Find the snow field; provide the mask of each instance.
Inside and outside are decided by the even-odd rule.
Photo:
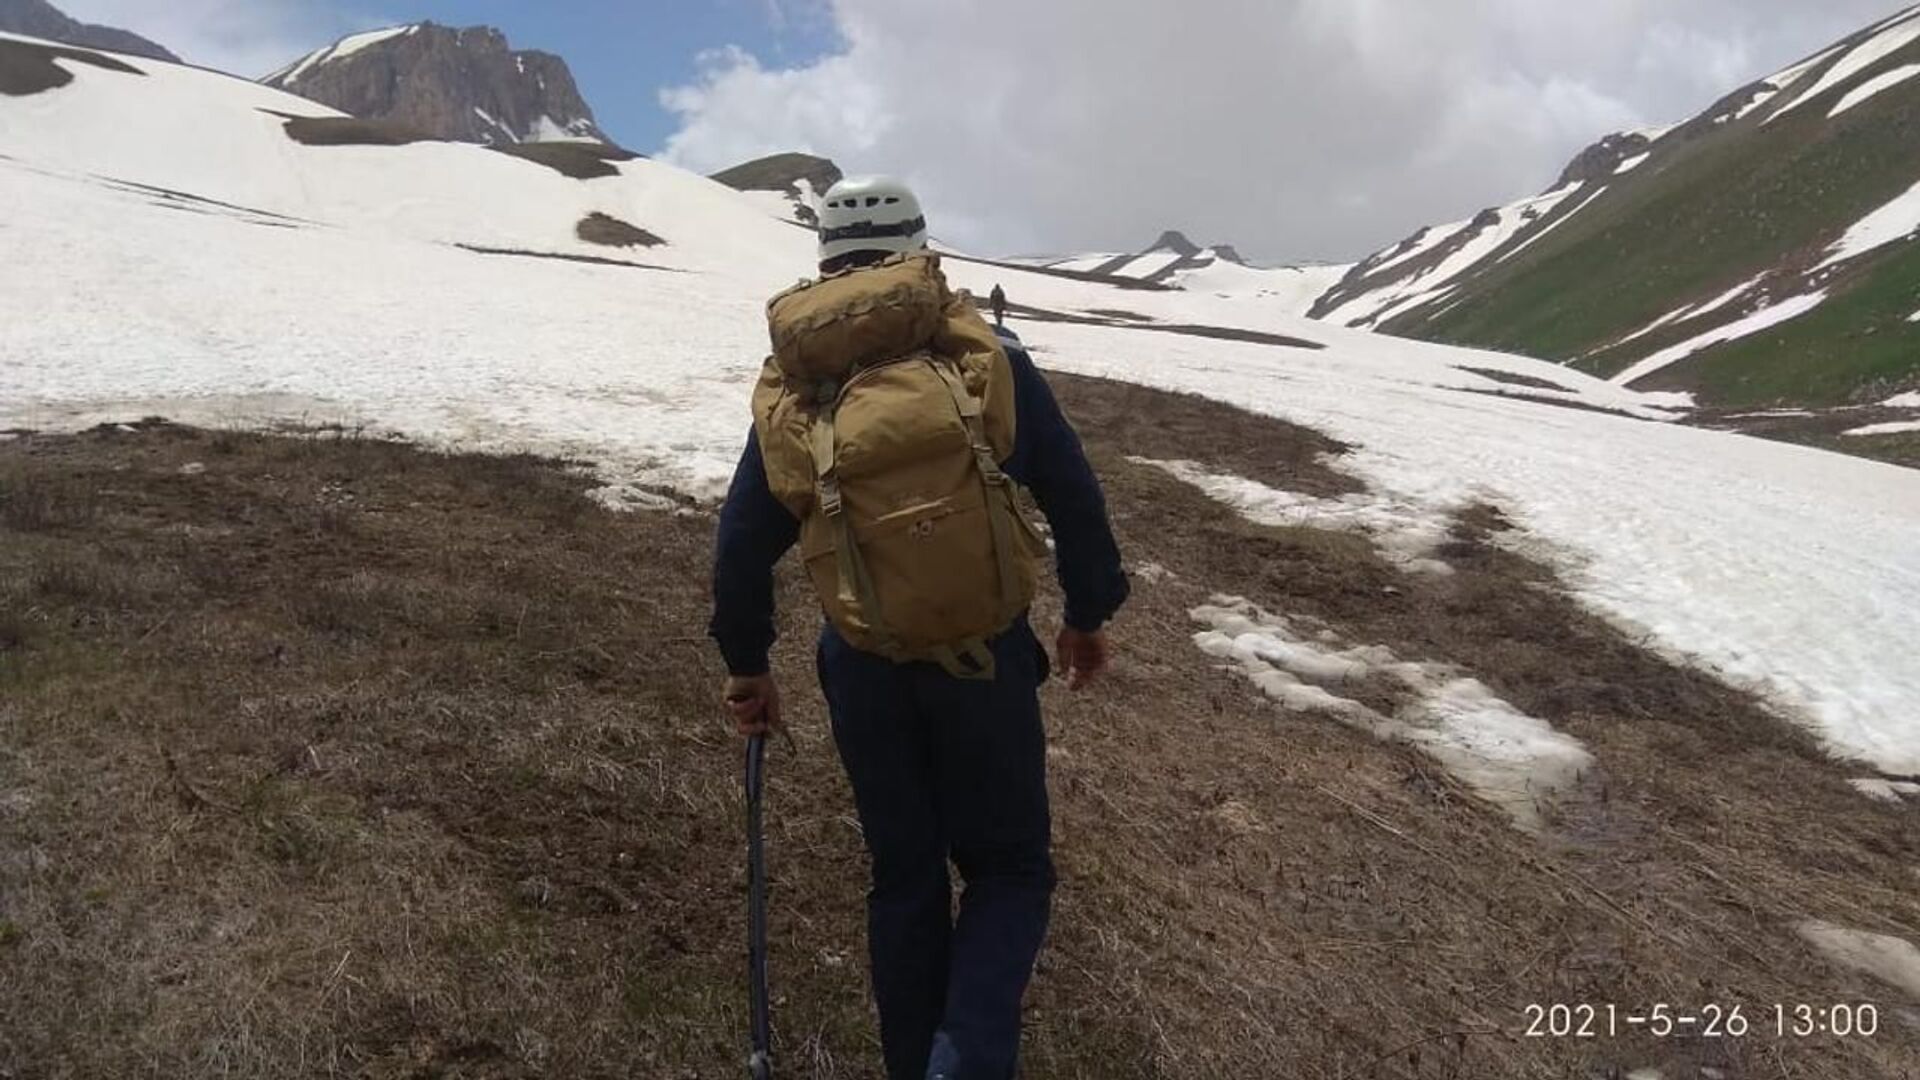
[[[1522,831],[1540,831],[1543,809],[1575,787],[1594,760],[1580,743],[1495,696],[1485,685],[1449,665],[1403,661],[1383,646],[1348,646],[1330,631],[1309,633],[1241,598],[1220,596],[1191,613],[1205,629],[1194,635],[1195,646],[1214,658],[1230,662],[1267,695],[1291,710],[1324,712],[1379,738],[1415,745],[1486,800],[1502,808]],[[1343,686],[1376,677],[1395,680],[1415,698],[1390,716],[1339,693]]]
[[[621,163],[618,176],[583,182],[478,147],[300,147],[262,110],[333,115],[291,96],[199,70],[141,61],[148,79],[78,66],[70,86],[0,104],[0,227],[33,261],[0,262],[0,427],[65,428],[156,413],[207,423],[347,422],[447,446],[560,454],[589,461],[613,500],[643,501],[656,488],[712,498],[728,478],[748,425],[747,392],[765,350],[764,299],[812,268],[813,239],[723,186],[651,161]],[[1055,369],[1195,393],[1315,428],[1356,448],[1340,460],[1384,505],[1435,523],[1472,500],[1496,502],[1521,529],[1501,541],[1552,563],[1582,601],[1665,649],[1762,693],[1818,732],[1835,753],[1901,776],[1920,772],[1920,549],[1920,478],[1908,470],[1772,442],[1496,396],[1504,387],[1463,367],[1531,375],[1568,388],[1538,395],[1653,419],[1670,415],[1676,396],[1644,394],[1538,360],[1399,340],[1301,319],[1257,298],[1196,292],[1139,292],[948,259],[949,278],[983,297],[997,280],[1015,301],[1063,312],[1120,307],[1158,321],[1277,332],[1325,346],[1300,349],[1102,326],[1016,322],[1040,362]],[[666,236],[667,246],[629,252],[579,245],[572,226],[595,209]],[[451,242],[625,258],[670,268],[660,271],[472,254]],[[299,223],[161,198],[102,176],[299,218]]]

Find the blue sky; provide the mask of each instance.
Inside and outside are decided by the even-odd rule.
[[[657,151],[678,122],[658,104],[661,88],[696,82],[700,54],[732,45],[747,50],[772,67],[804,66],[836,46],[838,38],[832,23],[816,8],[748,0],[574,0],[535,4],[522,0],[408,0],[403,10],[395,0],[382,0],[406,21],[429,20],[455,26],[483,24],[501,28],[515,47],[541,49],[565,57],[603,129],[622,145],[645,152]]]
[[[451,26],[492,25],[504,31],[514,47],[556,52],[567,60],[603,129],[624,145],[643,152],[657,151],[679,122],[659,104],[660,89],[698,82],[702,54],[732,46],[747,51],[772,68],[805,67],[841,44],[825,0],[301,0],[53,0],[74,18],[132,29],[176,51],[190,61],[251,77],[262,75],[350,32],[427,19]]]

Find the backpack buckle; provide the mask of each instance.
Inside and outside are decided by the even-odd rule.
[[[842,500],[837,477],[830,475],[821,478],[817,487],[822,511],[830,517],[840,515],[842,508]]]
[[[976,444],[973,447],[977,467],[986,483],[995,486],[1003,485],[1007,478],[1000,468],[992,450],[987,446]]]

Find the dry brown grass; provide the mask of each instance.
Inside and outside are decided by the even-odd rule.
[[[531,143],[494,145],[490,149],[542,165],[570,178],[584,180],[619,175],[614,162],[634,160],[637,154],[609,144],[582,142],[537,142]]]
[[[1495,369],[1462,365],[1458,365],[1459,369],[1505,384],[1545,390],[1563,391],[1569,389],[1561,383],[1529,375]]]
[[[652,247],[666,243],[663,239],[646,230],[609,215],[596,211],[581,219],[576,228],[577,237],[585,242],[614,247]]]
[[[320,146],[395,146],[435,140],[432,135],[395,121],[342,116],[331,117],[286,116],[284,129],[288,137],[305,145]]]
[[[745,1019],[738,748],[711,704],[719,668],[702,634],[711,522],[700,517],[606,513],[582,496],[583,479],[542,460],[446,456],[351,438],[294,439],[152,427],[0,444],[0,826],[0,1075],[45,1078],[119,1075],[724,1077],[739,1072]],[[1061,377],[1061,393],[1110,484],[1115,521],[1134,560],[1167,566],[1115,627],[1119,666],[1097,694],[1046,690],[1062,884],[1053,936],[1029,1005],[1031,1077],[1601,1077],[1644,1065],[1718,1064],[1732,1076],[1910,1076],[1920,1060],[1914,1023],[1890,1019],[1873,1041],[1539,1041],[1514,1038],[1527,1001],[1875,1001],[1892,1016],[1892,992],[1812,959],[1784,925],[1802,914],[1915,937],[1913,810],[1865,803],[1797,735],[1727,689],[1663,663],[1558,598],[1545,574],[1487,545],[1490,511],[1462,523],[1450,582],[1408,578],[1349,535],[1253,527],[1126,453],[1186,458],[1323,495],[1353,489],[1322,436],[1195,399]],[[1189,607],[1227,590],[1417,656],[1456,661],[1589,744],[1602,768],[1547,841],[1521,835],[1407,748],[1380,744],[1318,716],[1281,712],[1191,648]],[[770,795],[776,1015],[782,1061],[796,1077],[873,1077],[877,1058],[864,988],[859,837],[810,676],[814,603],[786,572],[777,669],[786,676],[797,752],[775,754]]]

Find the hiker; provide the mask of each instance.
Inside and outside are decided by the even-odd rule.
[[[768,659],[775,632],[773,567],[797,541],[828,617],[815,650],[818,674],[871,859],[868,923],[873,988],[889,1078],[1012,1077],[1016,1066],[1022,998],[1047,926],[1054,875],[1038,687],[1050,676],[1049,658],[1026,617],[1046,548],[1014,500],[1015,484],[1030,490],[1051,526],[1066,609],[1055,652],[1070,687],[1079,690],[1108,666],[1105,625],[1129,594],[1100,486],[1046,382],[1011,332],[997,333],[945,285],[917,198],[899,181],[870,177],[836,183],[821,206],[818,281],[801,283],[767,305],[774,349],[753,394],[754,421],[719,519],[711,629],[729,669],[726,705],[743,735],[780,727],[780,697]],[[957,920],[953,916],[949,858],[965,883]]]
[[[1006,296],[1001,286],[996,282],[990,294],[989,301],[994,317],[996,327],[1004,327],[1006,304]]]

